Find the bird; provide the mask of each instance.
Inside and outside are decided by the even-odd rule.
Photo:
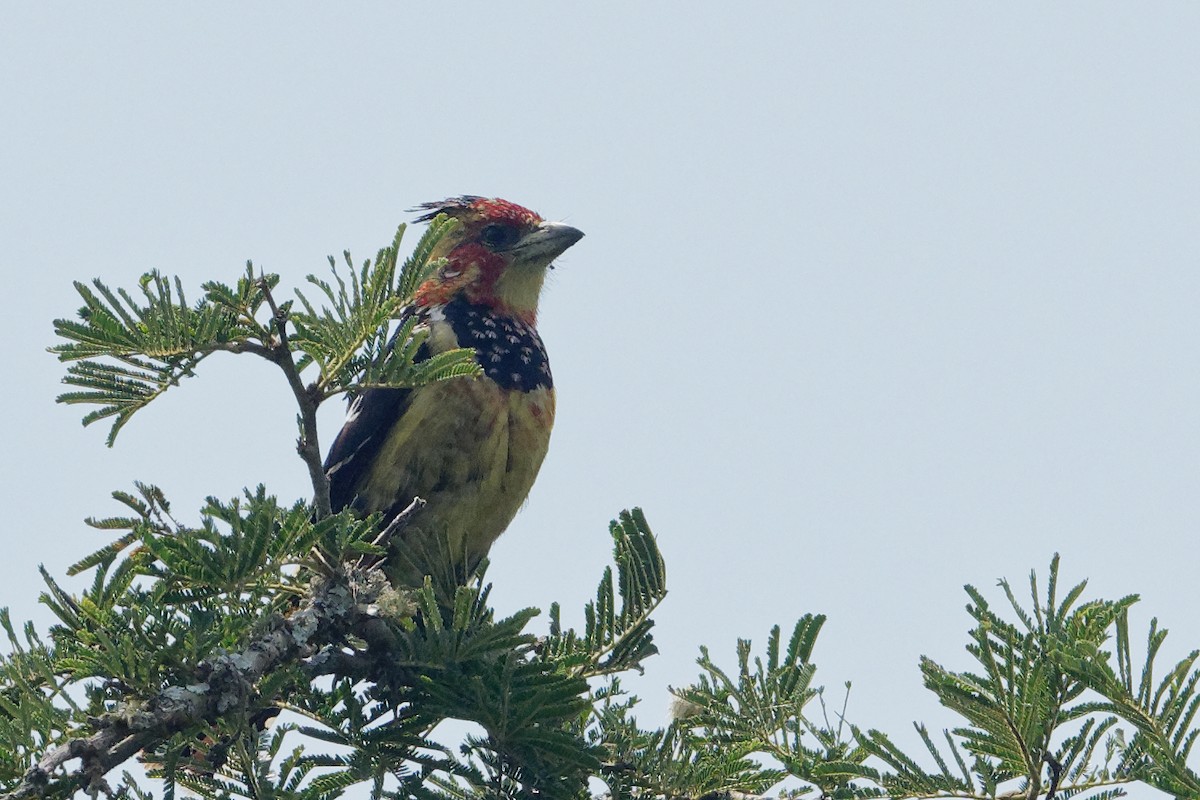
[[[418,288],[399,316],[402,322],[415,316],[417,329],[427,335],[415,358],[419,361],[453,348],[472,347],[482,373],[475,377],[459,377],[411,388],[367,388],[351,398],[346,420],[324,461],[333,512],[350,509],[362,516],[378,513],[386,525],[419,497],[425,504],[409,516],[389,544],[383,568],[394,587],[421,587],[426,575],[451,586],[466,583],[525,502],[547,452],[555,413],[555,391],[547,354],[537,328],[538,303],[547,272],[554,260],[583,237],[583,232],[565,223],[548,221],[527,208],[499,198],[463,195],[417,206],[420,223],[444,214],[460,223],[438,242],[430,258],[444,260]]]

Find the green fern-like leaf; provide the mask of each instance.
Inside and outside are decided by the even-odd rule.
[[[141,301],[122,288],[114,291],[97,279],[90,286],[80,282],[73,284],[85,303],[78,313],[79,321],[61,319],[54,321],[55,333],[66,342],[49,348],[61,361],[70,362],[64,382],[79,389],[61,394],[58,402],[100,406],[83,417],[84,425],[115,417],[107,439],[109,446],[134,414],[194,372],[195,367],[212,352],[237,349],[262,332],[251,320],[258,301],[248,295],[243,309],[213,300],[214,292],[194,306],[187,303],[181,282],[151,271],[140,280]],[[235,299],[241,296],[228,289],[226,294]],[[277,276],[267,277],[268,284],[277,281]]]
[[[1120,744],[1120,773],[1135,777],[1170,794],[1192,797],[1200,796],[1200,777],[1188,762],[1200,730],[1195,721],[1200,707],[1200,651],[1192,651],[1168,668],[1161,679],[1155,680],[1157,663],[1167,631],[1159,628],[1156,619],[1151,621],[1146,638],[1146,657],[1138,675],[1132,668],[1128,609],[1129,603],[1121,605],[1115,621],[1115,654],[1108,658],[1091,643],[1063,639],[1054,653],[1057,663],[1101,696],[1101,701],[1083,704],[1081,711],[1110,714],[1129,723],[1135,732],[1128,742]]]
[[[1041,794],[1053,784],[1057,797],[1120,796],[1121,790],[1113,786],[1130,780],[1163,752],[1143,738],[1152,728],[1163,734],[1163,728],[1144,716],[1147,726],[1126,746],[1118,724],[1123,712],[1131,712],[1137,697],[1154,706],[1145,678],[1136,686],[1120,631],[1133,596],[1114,601],[1083,601],[1084,581],[1061,592],[1058,556],[1052,558],[1044,592],[1035,573],[1029,576],[1031,607],[1024,607],[1007,581],[999,582],[1011,614],[994,609],[975,587],[965,587],[972,603],[966,608],[976,622],[967,649],[978,665],[974,671],[951,671],[927,657],[919,663],[926,685],[944,706],[963,717],[964,723],[945,735],[946,749],[938,748],[921,726],[917,729],[938,770],[927,770],[878,731],[854,731],[862,747],[887,765],[877,781],[890,792],[905,796],[963,795],[991,797],[1006,791],[1005,784],[1026,795]],[[1124,702],[1096,702],[1083,697],[1088,687],[1112,697],[1123,694]],[[1115,626],[1118,632],[1117,658],[1104,649]]]
[[[389,323],[400,316],[418,286],[435,266],[430,256],[438,241],[459,223],[440,216],[430,225],[411,257],[397,270],[399,247],[406,227],[401,224],[391,246],[380,250],[374,259],[356,267],[348,252],[344,254],[345,274],[339,268],[336,259],[330,258],[331,280],[308,276],[308,281],[323,296],[320,308],[301,291],[297,292],[301,307],[290,315],[296,329],[291,344],[321,371],[314,388],[323,398],[341,392],[388,386],[411,387],[454,377],[480,374],[470,349],[460,349],[442,353],[420,363],[414,363],[425,334],[415,332],[415,320],[409,319],[389,336]]]
[[[588,603],[584,610],[585,626],[581,635],[572,629],[562,629],[558,604],[550,606],[551,632],[545,644],[545,653],[573,673],[585,677],[593,677],[640,668],[640,663],[657,652],[651,632],[653,625],[650,616],[666,596],[665,566],[653,535],[642,511],[636,508],[622,513],[610,525],[617,571],[615,583],[612,568],[605,568],[594,601]]]

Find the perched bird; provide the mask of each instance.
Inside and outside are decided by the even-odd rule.
[[[548,359],[536,327],[539,294],[550,263],[584,235],[566,224],[546,221],[533,212],[505,200],[463,196],[420,206],[421,222],[446,213],[461,224],[441,240],[432,257],[446,259],[443,265],[419,287],[401,319],[415,316],[428,335],[416,359],[459,347],[473,347],[484,374],[476,378],[456,378],[411,389],[368,389],[352,399],[347,418],[325,461],[334,512],[349,507],[363,514],[379,512],[391,520],[419,496],[426,502],[392,542],[385,569],[394,585],[419,586],[425,574],[461,582],[472,572],[524,503],[547,451],[555,412],[555,397]]]

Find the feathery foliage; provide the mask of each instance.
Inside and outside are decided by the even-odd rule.
[[[642,730],[632,714],[639,700],[624,692],[617,678],[594,694],[597,704],[589,736],[602,754],[602,775],[613,799],[751,797],[776,788],[798,798],[814,790],[826,798],[1085,798],[1099,800],[1124,796],[1125,787],[1140,781],[1181,798],[1199,798],[1187,760],[1197,735],[1197,653],[1189,653],[1156,682],[1152,672],[1163,634],[1152,622],[1144,668],[1136,675],[1129,656],[1128,613],[1137,597],[1083,601],[1084,582],[1060,595],[1058,556],[1051,562],[1046,593],[1040,596],[1036,574],[1030,577],[1032,607],[1023,607],[1007,582],[1000,581],[1009,613],[994,610],[981,592],[968,585],[969,612],[976,622],[966,649],[979,668],[962,672],[947,670],[928,657],[920,662],[925,682],[941,705],[959,715],[963,723],[935,739],[924,725],[915,725],[923,752],[910,755],[883,732],[858,726],[848,720],[845,703],[831,721],[822,689],[814,685],[813,650],[825,617],[808,614],[797,622],[786,642],[778,626],[768,634],[764,655],[756,656],[749,640],[738,640],[736,670],[727,671],[702,647],[697,682],[673,692],[678,699],[674,721],[663,729]]]
[[[815,647],[826,617],[804,613],[789,630],[772,627],[761,651],[739,638],[731,667],[701,647],[696,681],[675,690],[674,719],[663,728],[641,729],[624,679],[658,651],[652,616],[666,597],[666,566],[642,511],[624,511],[609,526],[614,552],[578,629],[564,627],[560,605],[551,603],[547,635],[531,632],[540,611],[531,607],[498,618],[480,572],[469,585],[396,591],[382,574],[393,526],[329,510],[313,412],[328,397],[378,386],[407,386],[478,373],[468,349],[414,363],[424,335],[410,323],[392,323],[432,268],[435,243],[458,223],[439,216],[403,264],[398,255],[404,229],[369,262],[330,260],[331,278],[308,277],[317,298],[276,303],[279,277],[247,271],[234,284],[205,283],[200,301],[187,303],[180,280],[148,272],[135,292],[79,283],[80,319],[54,322],[70,387],[59,401],[93,405],[83,423],[112,418],[108,444],[137,411],[194,372],[201,360],[216,352],[252,353],[282,369],[300,410],[300,453],[313,476],[313,499],[282,503],[260,486],[228,501],[209,497],[192,524],[177,521],[163,492],[149,483],[113,493],[121,514],[86,522],[112,540],[77,561],[68,572],[91,580],[75,592],[45,571],[43,601],[58,619],[45,636],[0,612],[9,652],[0,659],[0,798],[66,798],[78,792],[149,800],[156,795],[125,771],[113,787],[105,777],[136,756],[168,800],[184,789],[205,797],[328,800],[346,795],[429,800],[584,800],[599,783],[611,800],[753,798],[768,792],[829,798],[1113,798],[1140,782],[1179,798],[1200,798],[1200,779],[1192,765],[1200,704],[1200,650],[1160,667],[1165,631],[1151,621],[1141,670],[1135,670],[1128,615],[1138,598],[1084,600],[1085,582],[1060,593],[1058,556],[1050,564],[1044,594],[1032,574],[1027,608],[1004,580],[1000,608],[968,585],[971,670],[951,671],[927,656],[919,664],[926,686],[961,722],[937,737],[917,724],[921,753],[909,754],[886,734],[848,719],[848,698],[831,714],[816,677]]]
[[[658,652],[650,632],[653,626],[650,616],[666,596],[665,567],[643,514],[637,509],[625,513],[609,527],[614,541],[614,558],[619,569],[615,593],[612,568],[606,568],[597,591],[596,600],[585,607],[585,627],[583,633],[562,629],[560,607],[552,602],[550,610],[551,633],[543,645],[543,651],[569,673],[588,678],[638,669],[642,660]],[[620,596],[619,610],[616,600]]]
[[[1099,716],[1109,706],[1086,699],[1087,684],[1067,667],[1063,650],[1064,642],[1089,654],[1088,663],[1099,664],[1110,658],[1104,647],[1119,619],[1123,619],[1137,597],[1080,602],[1087,582],[1077,584],[1058,597],[1059,561],[1056,555],[1050,564],[1045,598],[1039,597],[1037,574],[1030,574],[1031,609],[1021,605],[1007,581],[999,582],[1015,622],[995,611],[977,588],[965,587],[972,602],[966,609],[976,621],[967,650],[979,665],[976,671],[951,672],[928,657],[920,661],[925,683],[941,704],[963,717],[965,724],[944,733],[948,760],[922,725],[917,731],[938,768],[933,773],[922,768],[879,731],[854,731],[862,746],[890,767],[891,773],[872,773],[890,793],[905,796],[995,797],[1009,788],[1020,796],[1115,796],[1116,786],[1134,779],[1119,725],[1120,715]]]
[[[357,270],[348,251],[343,253],[348,281],[339,273],[335,258],[329,257],[333,283],[310,275],[307,281],[319,290],[326,304],[318,309],[300,290],[296,290],[302,309],[289,314],[296,330],[290,341],[293,348],[302,353],[299,368],[315,363],[321,372],[311,389],[323,398],[342,392],[377,386],[414,386],[445,378],[480,374],[469,349],[459,349],[433,356],[417,365],[413,363],[425,335],[414,333],[415,320],[409,320],[388,337],[388,322],[398,316],[419,285],[437,265],[429,259],[435,243],[460,224],[450,217],[441,216],[434,219],[415,251],[397,271],[399,249],[405,227],[400,226],[391,246],[380,250],[373,262],[366,261]],[[396,346],[388,348],[389,338]]]
[[[1146,656],[1140,670],[1134,672],[1127,604],[1118,609],[1115,618],[1115,652],[1101,651],[1088,640],[1065,636],[1058,641],[1054,657],[1064,670],[1103,699],[1083,704],[1080,711],[1111,715],[1108,719],[1118,718],[1132,726],[1132,735],[1127,742],[1119,740],[1120,773],[1142,781],[1176,797],[1200,797],[1200,777],[1188,762],[1200,730],[1196,723],[1196,715],[1200,705],[1200,662],[1200,651],[1194,649],[1165,670],[1156,683],[1156,664],[1168,631],[1159,628],[1157,619],[1152,618],[1146,638]]]
[[[132,416],[186,377],[193,376],[199,363],[216,352],[253,353],[278,364],[314,407],[332,395],[371,386],[417,386],[434,381],[480,373],[468,348],[445,352],[418,364],[414,363],[421,339],[410,324],[395,332],[396,347],[388,349],[388,324],[409,301],[422,280],[437,266],[430,258],[435,244],[459,223],[441,216],[431,223],[412,255],[397,269],[399,249],[406,226],[400,226],[391,245],[356,269],[348,252],[344,254],[348,277],[343,277],[331,256],[332,283],[310,275],[307,280],[320,290],[329,305],[316,307],[299,290],[300,310],[290,301],[277,305],[272,294],[281,280],[275,274],[256,275],[251,263],[233,285],[212,281],[205,283],[200,301],[188,304],[181,281],[152,271],[141,276],[138,293],[111,289],[98,278],[89,285],[76,281],[75,288],[84,301],[77,320],[55,319],[55,332],[64,342],[49,349],[69,365],[64,382],[76,388],[59,396],[59,403],[98,405],[83,417],[84,425],[114,417],[106,442],[110,445]],[[306,387],[299,387],[299,372],[315,363],[320,375]],[[290,336],[285,330],[289,321],[296,328]]]
[[[529,608],[498,620],[487,603],[489,589],[478,584],[458,588],[451,606],[440,606],[431,584],[407,597],[388,589],[364,613],[379,624],[372,633],[358,625],[333,636],[308,630],[310,653],[246,684],[212,683],[218,662],[250,658],[244,646],[279,624],[330,568],[379,554],[377,520],[358,520],[346,512],[315,522],[304,503],[283,506],[261,487],[232,501],[207,500],[196,526],[181,525],[167,515],[169,504],[157,488],[140,484],[137,495],[115,495],[134,514],[93,521],[96,528],[121,534],[114,543],[80,562],[96,573],[83,594],[72,595],[47,574],[44,601],[59,618],[46,645],[30,629],[22,645],[3,616],[15,652],[0,664],[7,691],[21,698],[7,704],[0,735],[7,738],[0,785],[13,786],[27,771],[34,756],[97,727],[130,724],[130,715],[176,693],[215,692],[220,714],[199,718],[145,741],[145,759],[152,775],[208,796],[257,798],[268,786],[275,797],[335,797],[350,786],[366,784],[377,797],[386,791],[424,797],[577,797],[600,764],[581,727],[591,708],[588,683],[543,649],[543,641],[526,630],[539,612]],[[617,582],[635,586],[641,574],[661,568],[661,557],[638,510],[612,526],[639,538],[639,546],[617,566]],[[438,742],[435,731],[448,719],[474,723],[482,733],[467,736],[457,754]],[[289,710],[307,721],[264,732],[257,727],[276,710]],[[79,780],[51,782],[53,796],[67,796]],[[82,687],[87,703],[78,706],[69,698]],[[624,640],[618,634],[602,646],[619,648]]]
[[[205,357],[221,350],[236,350],[240,342],[261,345],[269,336],[255,318],[264,301],[264,288],[275,286],[277,275],[257,281],[250,266],[234,288],[220,285],[213,288],[224,302],[213,300],[213,291],[195,306],[187,304],[181,282],[150,271],[138,281],[142,302],[125,289],[112,290],[97,278],[90,287],[80,281],[73,284],[84,301],[77,320],[55,319],[55,333],[68,342],[50,348],[63,361],[71,361],[64,382],[79,389],[59,395],[58,402],[101,406],[83,416],[84,425],[115,416],[108,438],[109,446],[133,414],[190,375]]]

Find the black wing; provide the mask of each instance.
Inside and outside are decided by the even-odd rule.
[[[347,420],[334,441],[324,465],[325,472],[330,481],[330,499],[332,511],[337,512],[351,505],[359,490],[359,486],[377,455],[391,428],[403,413],[410,400],[411,390],[401,388],[368,389],[351,401]]]
[[[404,413],[411,400],[412,390],[405,388],[375,388],[365,390],[351,400],[347,419],[332,445],[324,464],[324,470],[330,481],[330,498],[332,511],[337,512],[351,505],[359,491],[362,482],[379,452],[391,429]],[[414,359],[414,363],[426,360],[431,356],[429,346],[423,342]]]

